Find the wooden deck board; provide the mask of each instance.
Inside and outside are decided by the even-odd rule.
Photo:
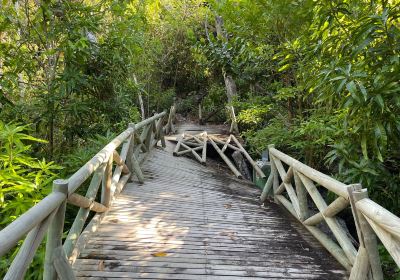
[[[278,206],[270,204],[264,208],[259,205],[259,190],[211,167],[203,166],[191,159],[183,157],[173,157],[171,152],[156,149],[144,165],[145,183],[140,185],[136,182],[129,183],[114,203],[96,232],[90,236],[88,243],[73,266],[77,279],[205,279],[210,280],[265,279],[346,279],[346,272],[322,247],[306,230],[289,216]]]

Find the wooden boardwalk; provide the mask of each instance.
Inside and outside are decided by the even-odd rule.
[[[245,182],[237,180],[230,175],[207,166],[203,166],[191,159],[182,157],[173,157],[169,150],[155,149],[143,167],[146,179],[142,186],[136,182],[128,183],[111,208],[95,233],[90,236],[89,241],[72,267],[79,279],[234,279],[347,279],[346,274],[344,270],[301,225],[296,222],[279,207],[270,203],[265,208],[261,207],[258,199],[260,192]]]

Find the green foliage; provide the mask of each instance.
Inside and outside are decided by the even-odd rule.
[[[68,154],[64,155],[62,159],[63,166],[65,166],[65,173],[62,177],[67,178],[75,172],[87,162],[96,154],[106,145],[114,139],[117,135],[109,131],[104,135],[94,135],[94,137],[89,139],[84,143],[82,143],[74,148],[74,150]]]
[[[1,215],[0,224],[0,230],[20,216],[39,201],[51,191],[51,183],[61,168],[53,162],[47,162],[43,159],[39,160],[30,156],[33,148],[29,143],[45,143],[45,141],[38,139],[27,134],[28,130],[28,126],[23,126],[15,124],[5,124],[0,121],[0,211]],[[28,274],[28,279],[36,279],[41,278],[43,263],[42,259],[44,247],[40,246],[39,253],[35,258]],[[18,251],[18,248],[0,260],[0,277],[4,275],[13,258]]]
[[[201,101],[204,118],[208,118],[208,121],[212,122],[218,121],[222,122],[226,120],[226,114],[224,110],[226,102],[227,102],[226,98],[225,89],[223,86],[216,84],[211,84],[208,89],[207,95]]]
[[[39,3],[5,0],[0,11],[0,118],[9,125],[2,124],[0,133],[1,149],[0,168],[1,184],[0,201],[4,219],[0,224],[4,226],[27,209],[47,193],[46,185],[51,181],[57,167],[54,163],[34,158],[60,158],[65,168],[61,173],[65,178],[88,160],[114,135],[141,118],[141,104],[146,116],[168,108],[176,100],[179,113],[196,116],[201,102],[204,117],[212,121],[227,121],[225,108],[227,99],[223,75],[231,75],[237,85],[237,95],[231,103],[235,108],[240,127],[254,153],[261,153],[271,142],[284,151],[318,169],[328,173],[347,183],[363,183],[373,199],[396,214],[400,214],[399,140],[400,136],[400,61],[400,7],[397,1],[337,0],[333,1],[265,0],[202,1],[198,0],[98,1],[43,1]],[[396,279],[399,273],[381,250],[388,279]],[[26,127],[14,123],[33,123],[32,135],[48,140],[45,144],[25,133]],[[223,36],[217,36],[216,14],[223,19]],[[42,272],[38,269],[28,277],[36,278]],[[34,261],[40,263],[40,253]],[[95,136],[108,134],[105,138]]]

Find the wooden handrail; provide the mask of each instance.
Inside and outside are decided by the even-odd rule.
[[[12,263],[4,279],[18,279],[22,278],[44,236],[44,232],[49,228],[46,249],[46,256],[44,280],[55,279],[57,274],[55,268],[53,255],[61,247],[62,233],[64,224],[65,204],[68,202],[81,208],[67,238],[64,248],[67,258],[78,251],[74,250],[77,243],[82,246],[82,240],[73,236],[80,235],[85,221],[88,217],[89,211],[105,212],[113,201],[115,195],[119,193],[132,175],[127,163],[134,161],[132,171],[139,176],[141,172],[140,167],[133,154],[133,149],[128,148],[134,145],[134,133],[142,129],[146,132],[146,155],[160,139],[165,145],[162,122],[166,112],[164,111],[136,124],[132,124],[108,144],[67,180],[55,180],[54,191],[6,227],[0,231],[0,257],[4,255],[29,233],[20,251]],[[86,196],[76,195],[75,191],[94,173],[93,177]],[[101,182],[103,182],[102,195],[103,204],[94,201]],[[116,150],[123,142],[124,143],[120,156]],[[93,226],[93,222],[102,220],[100,215],[89,224]],[[113,168],[113,157],[117,167]],[[63,187],[61,192],[58,186]],[[68,269],[64,264],[63,269]],[[52,218],[57,215],[57,219]]]
[[[383,276],[376,239],[378,237],[391,255],[400,268],[400,218],[368,198],[367,190],[362,188],[359,184],[348,186],[310,167],[274,148],[271,144],[269,150],[271,161],[271,173],[260,197],[262,202],[266,202],[267,195],[271,193],[276,202],[280,203],[308,229],[342,265],[350,271],[350,280],[364,280],[368,279],[381,280]],[[336,220],[335,216],[350,205],[352,210],[360,243],[357,253],[355,250],[350,239],[346,235],[345,230]],[[300,195],[305,189],[317,207],[319,212],[311,216],[305,213],[307,209],[298,208],[298,203],[301,199]],[[339,196],[329,206],[324,200],[314,182]],[[315,226],[324,220],[337,240],[335,242]],[[296,193],[291,186],[293,175],[296,188]],[[285,190],[288,194],[289,200],[282,194]],[[283,167],[282,162],[289,166],[287,170]],[[308,205],[305,200],[301,205]],[[367,279],[368,273],[372,277]]]
[[[63,194],[59,193],[51,193],[35,205],[6,227],[0,231],[0,257],[7,253],[8,251],[16,245],[18,241],[22,239],[25,235],[54,211],[61,203],[67,197]]]
[[[323,186],[336,194],[346,198],[348,197],[347,188],[346,184],[344,184],[339,181],[332,178],[327,175],[312,168],[289,156],[285,154],[274,148],[269,149],[270,154],[276,157],[280,160],[284,162],[288,165],[291,166],[301,173],[305,175],[311,179],[315,182]]]
[[[378,204],[370,199],[364,198],[356,203],[357,208],[366,216],[371,220],[380,225],[384,229],[395,237],[400,239],[400,218],[395,215]]]
[[[141,122],[130,127],[120,134],[99,152],[90,160],[68,179],[68,186],[69,194],[74,192],[101,164],[108,161],[108,159],[115,149],[117,149],[134,131],[142,128],[156,120],[164,116],[167,112],[162,112]]]

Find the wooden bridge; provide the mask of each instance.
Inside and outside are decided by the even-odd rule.
[[[140,123],[131,125],[67,180],[55,180],[52,193],[0,232],[0,256],[7,254],[20,240],[25,239],[4,279],[22,279],[47,231],[44,279],[51,279],[302,279],[383,279],[377,246],[376,234],[399,266],[400,262],[400,219],[369,199],[366,190],[359,185],[347,186],[305,165],[270,146],[271,170],[263,190],[259,190],[251,182],[241,179],[241,171],[231,160],[228,151],[239,151],[260,177],[265,176],[241,145],[240,141],[219,127],[199,127],[185,124],[174,128],[174,111],[172,107],[166,121],[166,112],[156,115]],[[352,210],[357,231],[357,242],[336,218],[337,214],[347,208]],[[77,216],[65,239],[63,237],[66,203],[80,207]],[[319,192],[327,189],[338,197],[329,205]],[[221,161],[213,160],[206,155],[212,146]],[[164,136],[177,129],[177,136]],[[90,212],[97,214],[88,222]],[[100,200],[96,201],[101,186]],[[86,189],[85,196],[80,189]]]

